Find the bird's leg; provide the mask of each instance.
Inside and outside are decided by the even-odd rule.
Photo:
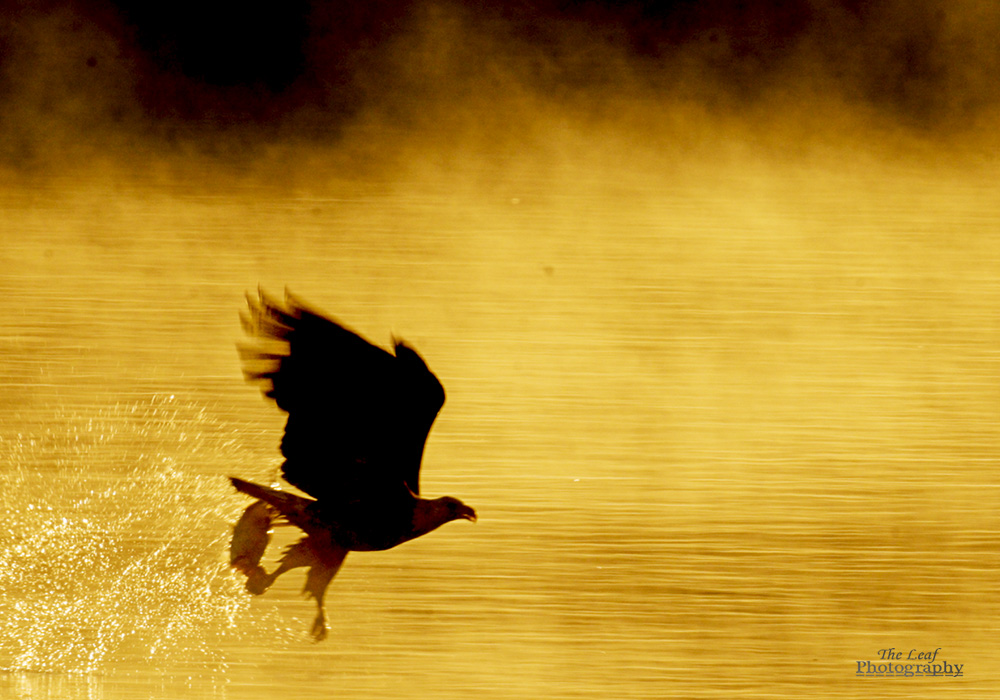
[[[257,501],[247,507],[234,527],[233,535],[230,545],[230,562],[233,567],[248,577],[247,589],[253,591],[261,585],[266,573],[260,562],[270,540],[270,529],[276,512],[264,501]]]
[[[304,592],[316,600],[318,611],[311,630],[312,635],[317,642],[325,639],[327,635],[326,620],[324,608],[324,597],[327,588],[342,564],[347,554],[347,549],[333,548],[335,549],[325,551],[323,557],[316,557],[316,562],[310,567],[307,577]]]
[[[259,571],[248,574],[246,589],[256,595],[261,595],[270,587],[279,576],[295,568],[306,566],[311,566],[318,560],[309,542],[309,538],[307,537],[286,549],[277,568],[269,575],[262,567],[258,567]]]

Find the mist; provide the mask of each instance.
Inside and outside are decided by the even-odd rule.
[[[514,163],[533,170],[538,161],[596,172],[610,159],[630,169],[648,158],[668,163],[686,156],[723,160],[748,148],[781,159],[806,153],[820,161],[831,148],[875,157],[978,161],[991,146],[997,107],[995,30],[1000,26],[1000,11],[987,2],[813,2],[744,4],[721,1],[702,3],[564,5],[553,3],[290,3],[264,17],[233,13],[218,21],[200,15],[196,4],[56,3],[8,7],[0,60],[0,123],[5,135],[0,154],[8,179],[24,175],[86,179],[103,171],[119,172],[124,180],[190,182],[205,171],[313,189],[329,178],[395,180],[423,160],[500,175]]]

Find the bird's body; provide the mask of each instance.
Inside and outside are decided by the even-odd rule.
[[[388,549],[425,534],[454,519],[475,520],[475,511],[451,496],[427,500],[419,495],[419,471],[425,439],[445,397],[440,383],[413,348],[397,341],[392,355],[338,324],[312,311],[289,296],[282,306],[260,293],[259,299],[248,297],[250,316],[241,316],[246,332],[266,345],[241,350],[247,379],[264,383],[264,393],[289,415],[280,449],[286,458],[281,471],[287,481],[314,498],[307,498],[232,477],[231,482],[240,491],[257,499],[235,526],[231,552],[232,565],[248,576],[247,589],[262,594],[278,576],[294,567],[309,566],[306,591],[315,598],[320,609],[312,631],[318,639],[326,635],[323,594],[349,551],[375,551]],[[286,550],[277,569],[268,575],[258,563],[268,542],[270,527],[278,517],[302,530],[307,536]]]

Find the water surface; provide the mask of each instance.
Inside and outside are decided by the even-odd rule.
[[[543,171],[477,164],[400,175],[392,184],[331,181],[302,190],[235,181],[217,192],[109,177],[5,190],[0,228],[0,378],[3,535],[0,544],[0,693],[6,697],[126,700],[141,698],[451,698],[968,697],[995,692],[1000,675],[994,643],[1000,331],[1000,212],[991,175],[903,163],[857,164],[850,153],[819,161],[775,156],[707,160],[701,155],[663,163],[607,160],[588,170],[572,162]],[[422,484],[426,494],[453,494],[478,508],[478,524],[457,523],[385,554],[352,554],[327,596],[331,638],[317,645],[307,635],[313,604],[299,596],[302,576],[293,572],[262,598],[249,598],[227,564],[228,529],[246,503],[224,480],[227,473],[267,482],[277,480],[282,416],[241,379],[236,352],[242,294],[259,284],[279,295],[284,286],[380,343],[394,333],[415,345],[447,386],[448,401],[428,441]],[[932,651],[965,671],[956,678],[857,678],[857,663],[888,649]]]

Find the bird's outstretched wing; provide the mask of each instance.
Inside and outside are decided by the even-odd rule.
[[[249,314],[240,314],[245,331],[257,341],[253,347],[240,348],[247,380],[261,382],[263,392],[289,414],[281,447],[284,456],[283,475],[288,482],[321,501],[351,502],[410,490],[419,494],[419,470],[426,437],[446,397],[442,385],[415,350],[402,342],[395,342],[394,354],[376,346],[336,322],[308,308],[288,294],[283,305],[260,292],[258,298],[248,295]]]

